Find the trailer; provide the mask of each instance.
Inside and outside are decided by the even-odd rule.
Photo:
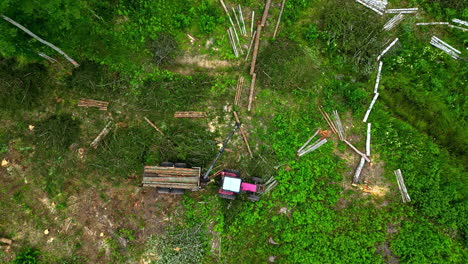
[[[156,187],[158,193],[162,193],[183,194],[185,190],[196,191],[200,189],[200,183],[201,167],[188,167],[186,163],[161,162],[159,166],[145,166],[144,171],[142,185],[144,187]]]

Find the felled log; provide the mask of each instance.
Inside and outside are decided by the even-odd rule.
[[[255,40],[252,57],[251,65],[250,70],[250,74],[253,75],[255,70],[256,63],[260,41],[260,37],[262,29],[262,26],[259,24],[258,23],[255,37]]]
[[[453,28],[459,29],[465,32],[467,32],[468,30],[467,28],[459,27],[460,26],[450,25],[451,24],[447,25],[452,28]]]
[[[320,129],[318,129],[314,134],[314,135],[309,138],[304,145],[299,148],[296,152],[298,155],[301,151],[302,153],[302,151],[310,142],[320,131]]]
[[[247,35],[245,24],[245,23],[242,11],[241,5],[239,4],[238,6],[240,17],[241,20],[244,33],[244,35]]]
[[[50,62],[53,63],[58,63],[56,62],[58,61],[53,58],[41,52],[39,52],[38,55],[44,58]]]
[[[377,76],[375,85],[374,89],[374,93],[378,93],[378,89],[380,81],[381,75],[381,71],[383,66],[383,62],[381,61],[380,60],[379,64]]]
[[[321,138],[313,144],[307,147],[299,153],[297,155],[300,157],[304,155],[317,149],[326,143],[327,143],[327,139],[325,138]]]
[[[253,44],[255,40],[256,31],[253,32],[253,36],[252,38],[248,49],[247,54],[245,58],[245,61],[247,61],[250,54],[250,52],[252,48]]]
[[[251,83],[249,96],[248,109],[246,110],[250,111],[252,106],[253,96],[254,98],[254,93],[256,78],[256,73],[253,73]]]
[[[148,119],[149,118],[144,117],[145,121],[151,126],[158,132],[162,135],[164,136],[164,133],[152,122]]]
[[[202,118],[207,116],[205,112],[187,111],[185,112],[175,112],[174,115],[175,118]]]
[[[92,147],[96,149],[99,143],[102,139],[103,138],[109,133],[111,127],[112,121],[109,121],[107,125],[105,127],[99,134],[92,142],[90,145],[90,147]]]
[[[456,19],[456,18],[451,20],[455,23],[456,23],[460,24],[464,26],[467,26],[468,28],[468,22],[466,21],[465,21],[458,19]]]
[[[261,26],[263,27],[265,26],[266,20],[268,16],[269,9],[271,5],[271,0],[267,0],[265,6],[264,11],[261,22]]]
[[[230,27],[227,31],[230,44],[233,50],[233,52],[236,58],[237,57],[239,56],[238,51],[237,49],[235,40],[234,35],[232,31],[232,27]]]
[[[418,11],[418,8],[400,8],[398,9],[387,9],[386,8],[385,13],[415,13]]]
[[[365,158],[363,157],[361,157],[360,162],[357,167],[354,175],[352,183],[353,185],[357,185],[359,182],[360,176],[363,168],[365,164]]]
[[[240,132],[246,146],[249,153],[250,157],[253,157],[252,151],[251,151],[246,134],[244,130],[243,126],[240,126]],[[235,117],[235,119],[237,123],[241,123],[237,113],[235,110],[233,113]]]
[[[59,48],[52,44],[39,37],[33,33],[23,26],[12,19],[4,15],[1,15],[3,19],[9,22],[17,27],[40,42],[46,45],[55,50],[60,54],[62,55],[70,62],[76,67],[79,67],[79,64]]]
[[[234,26],[234,24],[227,8],[223,0],[220,0],[220,2],[223,8],[228,16],[230,22],[233,28]]]
[[[327,113],[323,110],[322,106],[319,106],[319,110],[324,118],[331,129],[333,133],[337,134],[338,132],[335,126]]]
[[[390,48],[394,46],[398,40],[398,38],[394,38],[396,39],[388,45],[377,58],[377,61],[379,61],[381,57],[385,55],[390,49]]]
[[[445,42],[434,36],[432,36],[430,44],[440,49],[451,56],[455,59],[457,59],[459,58],[459,54],[461,54],[461,52],[457,50]]]
[[[253,32],[255,17],[255,11],[252,11],[251,20],[251,32],[250,30],[251,34],[252,39],[254,36]]]
[[[355,1],[361,4],[368,8],[380,15],[383,15],[383,12],[386,6],[387,5],[382,2],[380,2],[369,0],[357,0]]]
[[[239,21],[239,19],[237,15],[234,7],[231,7],[233,13],[237,24],[241,34],[243,34],[243,30]]]
[[[285,4],[286,0],[283,0],[282,2],[281,9],[277,22],[274,32],[273,37],[275,40],[277,33],[280,23],[284,9]]]
[[[92,99],[81,98],[77,106],[80,107],[95,107],[100,109],[98,110],[106,111],[108,106],[109,102],[96,100]]]
[[[397,25],[404,19],[404,16],[401,12],[390,19],[383,27],[384,30],[388,31],[392,29]]]
[[[371,123],[367,123],[367,129],[366,146],[366,155],[369,156],[370,156],[370,148],[371,132]]]
[[[365,114],[364,119],[363,117],[363,122],[367,122],[367,120],[377,99],[379,97],[379,93],[375,93],[373,100],[372,100],[368,109]]]
[[[402,198],[403,203],[410,202],[411,200],[405,185],[402,174],[400,169],[398,169],[394,171],[394,173],[396,177],[398,185]]]
[[[370,162],[370,159],[363,153],[356,148],[349,142],[346,140],[343,141],[357,153],[362,157],[368,162]]]
[[[343,141],[345,138],[344,130],[342,124],[342,123],[337,111],[335,110],[333,111],[334,119],[334,123],[338,133],[338,135],[341,141]]]
[[[432,25],[447,25],[450,23],[448,22],[424,22],[422,23],[416,23],[417,26]]]

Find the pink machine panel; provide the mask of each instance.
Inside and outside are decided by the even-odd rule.
[[[241,190],[244,191],[257,192],[257,185],[243,182],[241,184]]]

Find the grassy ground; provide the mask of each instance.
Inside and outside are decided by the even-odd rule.
[[[253,111],[246,111],[249,83],[248,62],[233,57],[225,31],[227,23],[216,1],[203,1],[184,15],[190,18],[199,13],[210,14],[184,27],[199,39],[192,44],[183,30],[177,29],[166,35],[153,33],[152,25],[165,26],[150,20],[153,11],[140,12],[145,0],[126,7],[131,22],[121,25],[121,34],[135,40],[140,37],[159,36],[145,43],[146,49],[132,60],[138,69],[116,71],[119,60],[96,63],[97,59],[81,62],[81,66],[69,73],[58,65],[26,64],[10,59],[0,59],[0,118],[0,158],[9,162],[0,171],[0,236],[15,240],[10,248],[0,252],[0,261],[17,263],[29,257],[48,263],[209,263],[265,263],[270,257],[281,263],[390,263],[407,262],[460,263],[466,254],[465,146],[464,126],[465,112],[464,90],[466,66],[429,47],[426,40],[430,34],[442,35],[456,44],[467,35],[445,29],[420,30],[411,26],[416,18],[409,18],[395,31],[381,34],[379,29],[387,21],[355,3],[347,1],[291,1],[287,3],[278,39],[271,39],[279,8],[275,1],[262,38],[258,60],[256,95]],[[235,134],[218,167],[239,169],[245,178],[274,176],[279,185],[257,203],[251,203],[242,196],[236,201],[223,200],[215,196],[219,185],[216,179],[200,191],[181,196],[159,195],[153,189],[140,187],[143,166],[169,160],[206,168],[233,124],[232,109],[238,110],[255,157],[250,158],[239,134]],[[372,144],[372,163],[363,169],[363,184],[356,187],[349,183],[360,158],[333,135],[321,149],[300,158],[294,153],[316,129],[327,127],[316,106],[323,105],[326,111],[339,110],[348,138],[360,150],[365,146],[365,124],[360,122],[371,99],[376,69],[375,58],[387,39],[399,36],[402,42],[385,58],[380,98],[370,118],[373,125]],[[402,205],[392,170],[402,168],[413,203]],[[108,111],[76,107],[80,97],[110,101]],[[232,107],[238,74],[247,77],[240,106]],[[207,111],[206,119],[173,119],[174,111]],[[111,131],[95,150],[88,146],[110,120],[114,122]],[[261,14],[261,4],[237,0],[250,11]],[[161,135],[146,123],[142,117],[152,120],[166,135]],[[175,4],[167,14],[170,18],[180,6]],[[246,46],[251,38],[241,37]],[[137,24],[141,32],[131,31]]]

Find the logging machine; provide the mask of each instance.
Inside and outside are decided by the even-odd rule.
[[[142,185],[145,187],[156,187],[159,194],[160,193],[183,194],[185,190],[197,191],[208,183],[213,177],[221,176],[221,187],[218,192],[219,197],[234,200],[237,193],[244,192],[249,192],[248,199],[252,201],[258,201],[259,197],[255,194],[260,192],[266,189],[261,185],[256,184],[261,183],[262,179],[255,177],[252,178],[255,184],[244,182],[240,177],[240,172],[236,170],[224,169],[216,173],[210,177],[210,174],[219,158],[220,158],[232,137],[241,124],[236,122],[233,128],[207,170],[201,178],[201,167],[190,167],[185,163],[162,162],[157,166],[145,166]]]

